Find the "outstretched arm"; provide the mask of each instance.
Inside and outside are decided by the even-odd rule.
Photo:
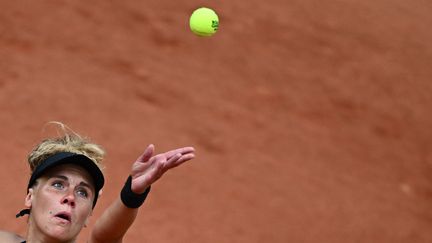
[[[153,156],[154,152],[154,145],[149,145],[141,156],[133,163],[131,173],[131,191],[136,194],[143,194],[149,186],[160,178],[166,171],[194,158],[195,156],[193,147],[186,147],[173,150]],[[118,197],[101,216],[97,221],[94,228],[91,233],[90,239],[89,243],[97,243],[101,242],[106,243],[113,243],[122,242],[122,239],[128,229],[134,221],[138,212],[138,208],[129,208],[123,203],[120,197]]]

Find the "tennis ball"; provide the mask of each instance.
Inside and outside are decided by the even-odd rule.
[[[191,31],[197,35],[206,37],[211,36],[217,32],[219,25],[219,19],[217,15],[214,10],[204,7],[202,7],[195,10],[190,17],[189,23]]]

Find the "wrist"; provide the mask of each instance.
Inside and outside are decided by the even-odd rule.
[[[126,207],[131,208],[139,208],[144,202],[149,192],[151,187],[149,185],[147,188],[143,193],[139,194],[134,193],[131,188],[132,181],[132,177],[130,175],[127,179],[125,184],[120,193],[121,200]]]

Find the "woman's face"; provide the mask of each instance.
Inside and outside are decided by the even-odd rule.
[[[51,169],[38,179],[36,185],[30,189],[26,199],[26,206],[31,208],[30,221],[30,229],[29,233],[38,238],[45,238],[63,240],[75,239],[87,221],[92,212],[92,208],[95,191],[91,178],[88,172],[79,166],[71,164],[66,164],[57,166]]]

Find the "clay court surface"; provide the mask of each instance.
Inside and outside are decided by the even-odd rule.
[[[107,183],[90,225],[117,196],[133,162],[149,143],[154,143],[158,152],[181,146],[193,145],[197,151],[196,159],[168,173],[156,183],[139,216],[125,238],[125,242],[214,243],[423,243],[432,242],[432,30],[432,3],[426,0],[410,1],[399,0],[329,1],[309,0],[187,1],[183,0],[121,1],[12,1],[0,0],[0,115],[1,171],[0,225],[2,229],[25,235],[26,221],[13,217],[24,205],[25,190],[29,174],[26,162],[27,153],[41,139],[54,132],[42,129],[48,121],[60,121],[104,146],[108,154],[105,162]],[[187,29],[190,12],[201,6],[213,7],[220,15],[220,31],[212,38],[197,38]],[[82,243],[89,232],[86,228],[79,239]]]

